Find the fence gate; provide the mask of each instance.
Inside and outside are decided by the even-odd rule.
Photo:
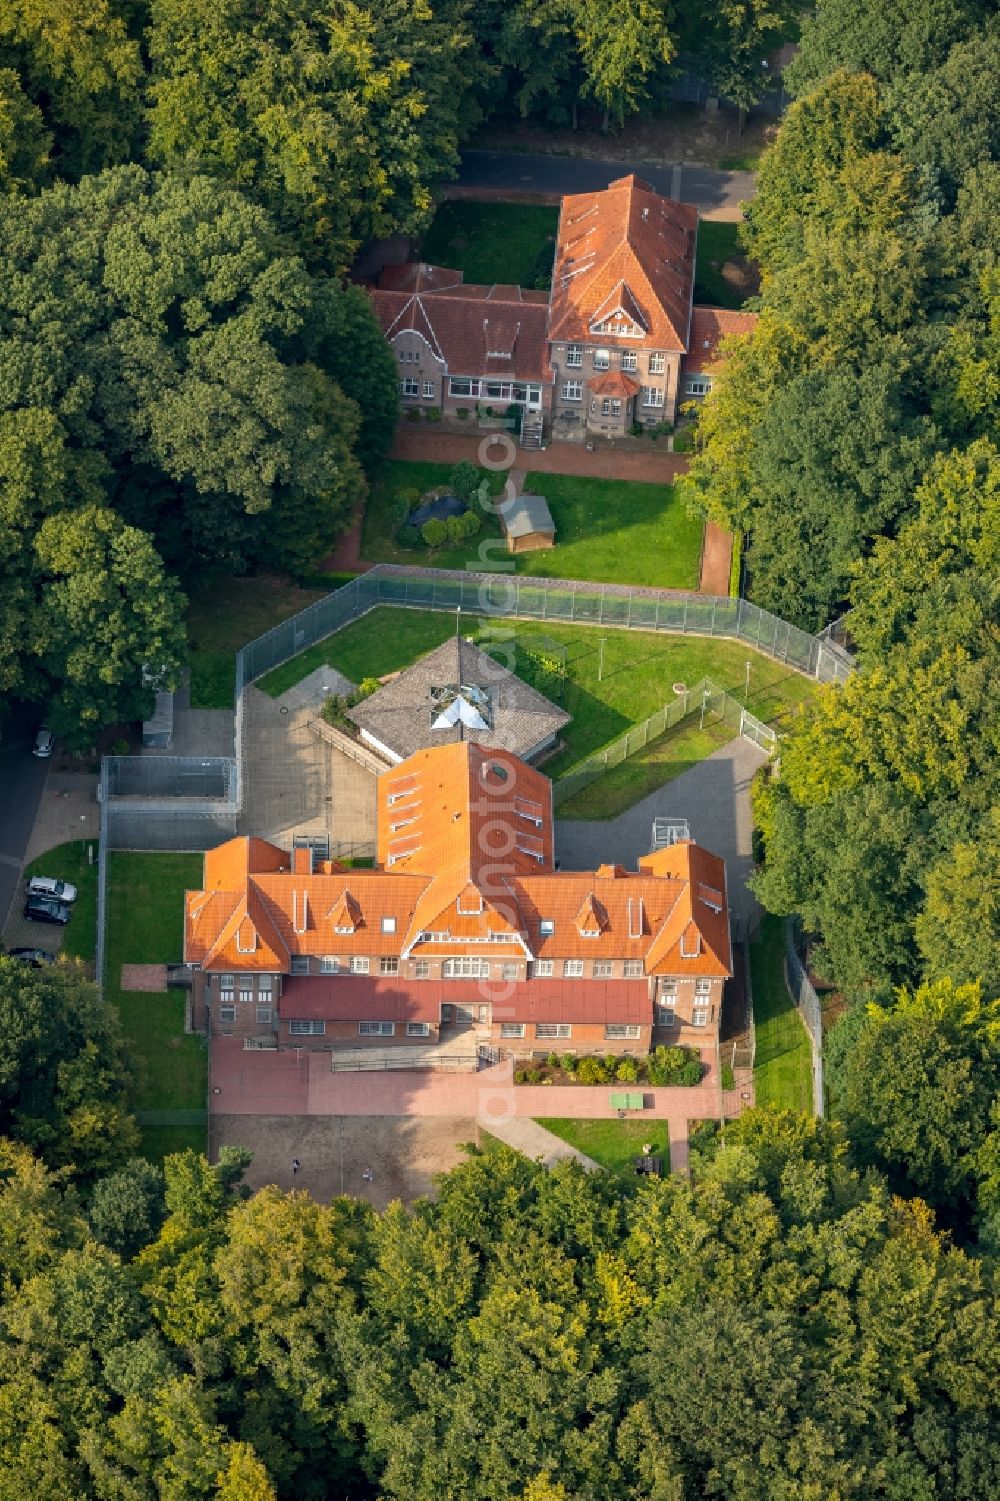
[[[747,739],[769,753],[773,751],[777,744],[777,735],[772,729],[743,708],[740,717],[739,732],[741,736]]]

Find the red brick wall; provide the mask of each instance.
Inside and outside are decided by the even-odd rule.
[[[638,1038],[606,1038],[604,1026],[599,1024],[573,1024],[570,1038],[538,1038],[536,1024],[524,1023],[524,1038],[510,1038],[501,1036],[501,1023],[494,1022],[490,1030],[490,1043],[517,1057],[528,1057],[538,1053],[606,1054],[611,1052],[621,1055],[632,1053],[638,1056],[650,1052],[652,1027],[647,1024],[640,1025]]]

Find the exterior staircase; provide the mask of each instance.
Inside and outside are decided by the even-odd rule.
[[[526,410],[523,414],[519,441],[521,449],[538,449],[542,448],[543,426],[542,413]]]

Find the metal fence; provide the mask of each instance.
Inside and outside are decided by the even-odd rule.
[[[558,806],[627,760],[635,756],[669,729],[696,715],[722,721],[769,752],[777,746],[776,732],[748,713],[740,703],[710,679],[704,677],[699,683],[656,711],[644,721],[625,732],[616,740],[561,777],[553,786],[553,804]]]
[[[814,1114],[822,1118],[825,1112],[822,1053],[822,1015],[819,999],[811,983],[798,951],[799,927],[796,917],[787,918],[784,928],[785,942],[786,981],[811,1041],[813,1064],[813,1086]]]
[[[477,617],[533,619],[655,632],[725,637],[739,641],[822,682],[844,682],[855,668],[850,655],[835,643],[823,641],[743,599],[574,581],[519,577],[504,573],[480,573],[410,568],[383,564],[360,576],[248,644],[239,655],[237,693],[250,682],[378,606],[461,612]]]

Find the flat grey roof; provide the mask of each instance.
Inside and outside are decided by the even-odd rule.
[[[539,532],[555,535],[555,527],[545,498],[539,495],[526,493],[515,497],[499,508],[503,527],[508,537],[517,538]]]
[[[424,747],[461,740],[503,748],[523,759],[560,730],[572,717],[473,643],[457,635],[423,657],[348,712],[353,723],[403,759]],[[432,727],[441,712],[432,699],[432,690],[450,686],[483,688],[488,691],[492,728],[480,730],[466,722]]]

